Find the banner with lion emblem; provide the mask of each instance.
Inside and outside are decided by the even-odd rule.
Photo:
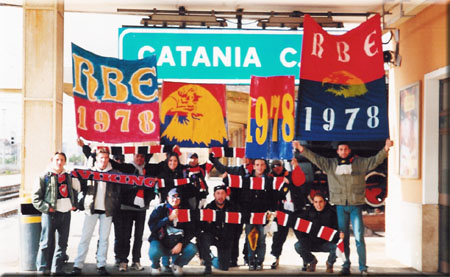
[[[197,84],[174,82],[163,82],[162,89],[162,103],[160,111],[161,140],[161,144],[172,145],[176,144],[182,147],[204,147],[227,146],[226,104],[226,89],[224,84]]]
[[[305,15],[301,63],[299,92],[296,121],[296,139],[316,141],[334,141],[343,140],[354,141],[383,140],[388,137],[387,97],[383,59],[380,22],[380,16],[377,14],[356,28],[342,35],[330,35],[319,26],[309,15]]]

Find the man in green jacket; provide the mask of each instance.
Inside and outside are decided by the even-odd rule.
[[[51,159],[51,164],[47,172],[40,176],[33,195],[33,206],[42,213],[41,220],[42,229],[40,238],[39,249],[36,262],[37,270],[41,272],[45,275],[49,274],[51,270],[54,274],[59,275],[64,274],[63,268],[65,264],[66,252],[70,227],[71,211],[76,209],[76,190],[79,191],[80,187],[78,180],[74,178],[72,183],[72,176],[63,169],[66,162],[66,155],[62,152],[56,152]],[[55,239],[56,241],[56,252],[55,249]]]
[[[365,158],[363,157],[354,156],[348,143],[344,142],[338,143],[337,154],[338,158],[326,158],[316,154],[307,148],[302,146],[298,141],[293,141],[293,147],[296,149],[305,157],[327,174],[330,198],[330,202],[336,205],[339,230],[344,233],[344,249],[346,260],[343,265],[341,275],[350,275],[350,262],[349,257],[350,253],[349,242],[349,224],[352,223],[359,260],[359,269],[362,274],[367,274],[368,268],[366,264],[366,250],[364,238],[364,226],[362,216],[362,209],[365,202],[365,177],[368,172],[374,169],[383,162],[387,155],[390,147],[393,146],[393,141],[386,139],[385,146],[374,156]]]

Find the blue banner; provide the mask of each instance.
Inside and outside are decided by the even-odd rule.
[[[356,28],[340,36],[330,35],[319,26],[310,16],[306,14],[304,25],[304,34],[296,124],[296,138],[300,140],[321,141],[358,141],[381,140],[388,138],[387,96],[381,39],[380,16],[376,15]]]

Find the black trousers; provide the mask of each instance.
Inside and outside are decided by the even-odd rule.
[[[242,233],[243,229],[243,224],[237,224],[235,230],[234,228],[233,236],[233,240],[231,250],[231,262],[237,262],[239,255],[239,243],[240,237]]]
[[[215,237],[210,233],[203,232],[199,236],[199,248],[204,260],[205,266],[212,266],[212,258],[210,254],[210,247],[213,245],[217,247],[219,266],[219,270],[228,270],[229,268],[232,249],[230,246],[230,239],[219,239]]]
[[[278,225],[278,231],[274,233],[273,238],[273,240],[271,250],[271,254],[277,258],[281,255],[283,246],[286,240],[289,231],[289,227],[281,226],[283,225]]]
[[[131,246],[130,245],[131,236],[134,222],[134,241],[132,249],[132,262],[140,262],[142,242],[145,223],[146,210],[139,211],[123,210],[119,210],[113,219],[114,223],[115,239],[114,250],[117,261],[122,262],[128,263],[128,258]]]

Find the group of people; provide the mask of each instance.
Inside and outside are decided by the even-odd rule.
[[[183,268],[198,253],[207,274],[212,273],[212,268],[225,271],[236,266],[239,254],[239,243],[243,230],[245,231],[244,260],[250,270],[262,270],[266,252],[266,234],[269,228],[275,225],[271,253],[273,257],[271,269],[277,269],[283,246],[295,218],[301,218],[311,222],[315,226],[325,226],[339,231],[344,242],[345,260],[340,274],[350,274],[349,225],[351,221],[359,259],[359,271],[367,273],[362,213],[365,191],[365,174],[384,161],[393,142],[387,138],[384,148],[371,158],[354,156],[348,142],[338,143],[337,158],[325,158],[314,153],[297,141],[293,142],[296,157],[291,161],[292,171],[287,171],[281,160],[274,160],[271,164],[265,159],[245,159],[245,163],[237,167],[224,166],[210,150],[209,160],[222,175],[223,183],[213,188],[214,198],[210,203],[206,203],[208,188],[206,178],[206,164],[199,165],[197,153],[190,155],[188,165],[181,164],[175,146],[168,151],[166,160],[159,163],[150,163],[151,154],[135,152],[132,163],[126,163],[117,155],[112,160],[108,149],[99,148],[94,151],[78,138],[92,170],[100,172],[132,174],[154,177],[165,181],[165,185],[150,188],[118,184],[113,182],[76,178],[64,169],[66,158],[65,153],[57,152],[52,156],[50,169],[40,176],[38,184],[33,196],[33,204],[42,214],[42,231],[36,263],[37,270],[45,274],[65,275],[64,268],[68,258],[66,252],[69,234],[71,211],[82,210],[85,214],[77,255],[74,260],[72,275],[81,275],[95,226],[99,222],[99,237],[96,250],[97,274],[108,275],[106,268],[109,233],[114,222],[114,250],[116,265],[121,272],[144,269],[140,262],[143,235],[147,210],[151,201],[157,197],[161,203],[152,210],[148,222],[151,233],[149,239],[150,245],[148,253],[151,263],[151,273],[155,275],[163,273],[183,274]],[[336,241],[329,241],[318,238],[314,232],[301,232],[293,228],[297,239],[295,249],[303,260],[303,271],[314,272],[318,262],[312,252],[330,252],[326,263],[326,272],[332,273],[336,257]],[[327,174],[329,189],[329,198],[318,192],[309,200],[304,184],[307,179],[299,162],[305,157]],[[284,184],[280,189],[274,190],[232,186],[227,175],[238,175],[242,177],[283,178]],[[215,210],[215,218],[199,220],[182,220],[180,210],[194,211]],[[233,222],[227,216],[234,213],[245,214],[264,213],[271,225],[249,220]],[[276,210],[289,215],[289,224],[277,218],[271,218]],[[187,184],[175,186],[172,180],[190,178]],[[132,254],[132,263],[128,269],[130,249]],[[134,243],[130,244],[134,225]],[[212,245],[217,248],[216,255],[211,250]]]

